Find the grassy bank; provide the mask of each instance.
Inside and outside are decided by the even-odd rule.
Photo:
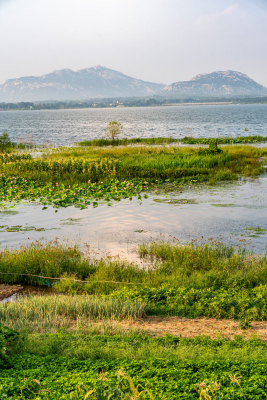
[[[196,317],[203,316],[214,316],[218,318],[239,318],[242,329],[248,328],[252,320],[266,320],[266,257],[253,255],[214,243],[209,245],[157,243],[142,245],[139,250],[141,256],[151,260],[151,268],[141,269],[131,264],[101,260],[95,261],[83,258],[77,247],[67,247],[56,243],[36,244],[15,251],[3,250],[0,257],[0,278],[2,282],[30,283],[37,286],[50,285],[60,294],[27,297],[15,302],[2,304],[0,310],[0,397],[4,399],[44,399],[48,400],[97,399],[162,399],[256,399],[260,400],[266,397],[264,373],[266,369],[266,343],[254,337],[245,340],[237,336],[232,340],[223,336],[212,339],[205,337],[186,338],[170,335],[151,337],[142,328],[132,329],[134,321],[145,320],[149,314],[175,315]],[[63,278],[59,282],[48,277]],[[4,329],[1,323],[9,327]]]
[[[124,146],[134,144],[160,145],[161,144],[170,144],[179,142],[179,139],[177,139],[166,137],[158,137],[154,138],[134,138],[128,139],[130,138],[114,139],[113,140],[104,138],[100,139],[95,139],[82,141],[77,143],[78,146],[95,146],[99,147],[106,146],[118,146],[122,145]]]
[[[46,245],[37,244],[14,251],[2,250],[0,259],[1,283],[45,285],[52,285],[58,292],[70,294],[87,294],[104,296],[109,295],[114,299],[140,301],[146,304],[145,311],[148,315],[175,315],[187,317],[197,317],[201,316],[219,318],[228,318],[254,320],[266,320],[266,275],[267,265],[266,256],[258,256],[250,254],[217,244],[203,244],[198,246],[194,244],[183,246],[178,244],[162,243],[156,243],[140,246],[140,254],[144,257],[153,257],[153,266],[149,268],[140,268],[133,264],[129,264],[118,261],[94,261],[84,259],[77,248],[68,248],[55,243]],[[63,279],[56,281],[50,280],[46,277]],[[34,275],[39,275],[44,278],[39,278]]]
[[[176,143],[189,144],[209,144],[211,139],[212,138],[202,138],[184,137],[179,139],[175,138],[163,137],[158,137],[156,138],[128,138],[116,139],[112,140],[103,138],[104,139],[95,139],[82,141],[77,143],[80,146],[114,146],[136,144],[145,144],[151,145],[170,144]],[[221,137],[217,138],[218,144],[240,144],[259,143],[263,143],[267,141],[267,136],[253,135],[248,136],[232,137]]]
[[[12,154],[0,156],[0,197],[2,206],[7,202],[24,200],[41,202],[45,207],[51,203],[56,207],[66,207],[72,205],[82,208],[86,207],[90,204],[97,206],[99,201],[104,201],[110,203],[125,198],[131,198],[159,186],[164,187],[168,192],[168,185],[172,182],[172,188],[180,187],[186,184],[203,183],[215,184],[217,182],[229,180],[235,180],[241,177],[256,177],[264,171],[264,158],[267,153],[266,149],[247,147],[229,147],[219,152],[216,145],[207,150],[199,149],[160,146],[156,147],[149,146],[137,147],[116,147],[106,148],[96,147],[64,148],[48,153],[44,153],[41,159],[32,159],[29,154],[10,153]]]

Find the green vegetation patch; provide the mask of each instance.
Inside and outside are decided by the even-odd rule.
[[[110,395],[115,399],[200,399],[204,388],[211,394],[211,389],[216,387],[216,394],[227,399],[239,399],[241,393],[248,398],[262,399],[265,393],[264,374],[266,363],[264,356],[266,344],[256,338],[246,341],[238,337],[233,341],[225,339],[212,340],[206,337],[199,337],[192,339],[180,338],[169,335],[162,337],[154,338],[138,333],[131,332],[127,334],[98,334],[89,329],[86,334],[80,332],[75,334],[61,330],[52,333],[19,335],[9,345],[8,365],[2,367],[0,379],[0,390],[1,398],[19,399],[76,399],[95,398],[104,400]],[[15,332],[4,327],[6,332]]]
[[[211,206],[218,207],[233,207],[237,206],[235,204],[231,204],[230,202],[230,204],[222,203],[213,203],[215,204],[211,204]]]
[[[0,393],[3,398],[7,396],[12,399],[20,399],[36,398],[65,400],[73,398],[78,399],[92,398],[104,400],[110,395],[115,399],[125,399],[129,398],[144,399],[200,399],[200,384],[209,386],[217,383],[217,394],[228,400],[240,399],[240,395],[246,398],[262,400],[266,396],[264,372],[266,367],[266,362],[214,361],[210,362],[155,359],[147,358],[143,360],[113,360],[109,361],[101,359],[93,361],[89,360],[82,361],[51,356],[42,357],[29,354],[30,355],[17,355],[12,358],[13,368],[7,371],[2,371],[0,379]],[[121,380],[125,377],[131,377],[131,386],[124,381],[123,387]],[[138,387],[134,397],[133,390]],[[144,387],[147,391],[141,394]]]
[[[4,207],[7,203],[22,201],[40,202],[46,207],[50,204],[56,207],[65,207],[73,205],[83,209],[89,205],[97,206],[100,200],[109,203],[125,198],[141,197],[141,193],[157,187],[164,187],[168,191],[169,186],[181,186],[188,183],[215,183],[220,181],[235,180],[242,176],[257,176],[264,171],[264,158],[267,150],[249,147],[228,148],[221,151],[215,142],[211,142],[209,149],[199,149],[160,146],[132,147],[128,146],[104,148],[98,147],[63,148],[43,155],[42,159],[33,159],[27,155],[14,152],[0,157],[0,206]]]
[[[1,225],[0,228],[0,232],[23,232],[34,231],[38,232],[48,230],[44,228],[39,228],[32,226],[27,226],[17,225],[13,226]]]
[[[77,145],[82,146],[114,146],[136,144],[145,144],[152,145],[169,144],[181,141],[180,140],[180,139],[171,138],[167,137],[159,137],[155,138],[134,138],[110,139],[95,139],[82,141],[77,143]]]
[[[52,205],[57,208],[60,207],[76,206],[81,209],[86,208],[90,203],[93,207],[97,207],[100,201],[104,201],[111,205],[111,201],[118,201],[124,198],[131,198],[136,195],[141,199],[140,193],[147,188],[147,182],[139,181],[139,182],[111,180],[105,183],[103,182],[96,183],[90,181],[85,184],[80,184],[68,185],[56,183],[57,184],[50,183],[42,185],[36,181],[12,177],[12,178],[0,176],[0,204],[4,205],[8,202],[18,202],[24,200],[33,202],[38,201],[43,205],[43,209],[46,209],[48,205]]]
[[[162,242],[142,245],[139,250],[142,257],[148,258],[153,263],[150,268],[141,268],[137,265],[124,262],[105,260],[96,261],[83,258],[77,247],[66,247],[57,243],[45,245],[37,244],[14,251],[7,250],[1,251],[0,262],[0,278],[2,282],[15,284],[53,285],[54,289],[60,293],[108,296],[121,301],[138,301],[145,304],[144,312],[149,315],[175,315],[187,317],[196,317],[203,316],[207,317],[258,320],[266,320],[266,276],[267,264],[266,257],[250,254],[217,244],[211,245],[205,244],[200,245],[192,244],[183,245]],[[56,281],[48,278],[62,278]],[[47,278],[39,278],[34,275]]]
[[[263,143],[267,141],[267,136],[251,135],[247,136],[231,137],[219,137],[217,138],[218,144],[238,144]],[[184,137],[181,141],[182,143],[187,144],[203,144],[208,145],[212,139],[213,138],[202,138]]]
[[[95,139],[82,141],[77,143],[80,146],[87,146],[91,147],[96,146],[116,146],[134,144],[146,144],[150,145],[169,144],[177,143],[190,144],[206,144],[208,145],[213,138],[196,138],[190,137],[178,138],[160,137],[155,138],[128,138],[116,139],[112,140],[103,138],[104,139]],[[230,137],[223,137],[217,138],[219,144],[228,144],[259,143],[263,143],[267,141],[267,136],[251,135],[250,136]]]
[[[267,231],[267,230],[259,227],[248,227],[243,229],[245,230],[255,234],[260,235],[265,234]]]

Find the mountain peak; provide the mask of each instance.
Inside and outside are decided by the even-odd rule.
[[[68,69],[57,70],[51,73],[41,76],[35,77],[24,77],[6,81],[4,84],[0,85],[0,101],[10,102],[33,101],[79,100],[106,97],[138,97],[152,95],[159,93],[164,85],[133,78],[122,73],[108,68],[104,66],[98,65],[93,67],[76,71]]]
[[[187,81],[176,82],[166,87],[162,90],[171,94],[186,96],[222,97],[237,96],[256,96],[267,95],[267,89],[250,78],[245,74],[238,71],[230,70],[224,71],[217,71],[209,73],[199,74],[192,78],[191,80]]]
[[[95,65],[97,66],[94,66],[90,69],[99,70],[109,70],[111,69],[101,65]]]

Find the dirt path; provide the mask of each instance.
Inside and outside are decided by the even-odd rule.
[[[170,334],[183,337],[192,337],[204,335],[208,336],[212,338],[216,338],[224,336],[232,339],[238,335],[247,338],[252,336],[256,336],[261,339],[267,341],[267,322],[263,321],[259,322],[251,322],[252,328],[243,331],[240,327],[240,322],[232,320],[223,320],[199,318],[191,319],[176,317],[162,317],[154,316],[153,317],[149,317],[140,320],[128,322],[122,321],[124,322],[119,323],[122,329],[140,329],[152,336],[162,336],[166,334]]]

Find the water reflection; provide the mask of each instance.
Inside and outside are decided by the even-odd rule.
[[[235,183],[229,183],[213,187],[195,186],[182,191],[165,195],[157,193],[150,194],[148,199],[143,199],[141,203],[136,199],[118,202],[110,207],[103,203],[97,208],[89,208],[85,210],[80,210],[74,207],[59,209],[56,214],[52,206],[42,212],[41,206],[27,204],[19,205],[10,213],[4,211],[0,212],[0,226],[19,226],[32,229],[24,229],[9,231],[0,231],[0,237],[1,247],[18,247],[22,244],[28,244],[35,240],[66,240],[76,243],[90,245],[90,250],[95,257],[112,256],[119,256],[132,260],[136,260],[135,248],[141,242],[162,239],[168,240],[177,239],[182,242],[202,238],[219,240],[227,244],[244,245],[249,249],[257,252],[264,253],[266,249],[267,212],[267,175],[258,179]],[[257,232],[254,228],[261,228]]]

